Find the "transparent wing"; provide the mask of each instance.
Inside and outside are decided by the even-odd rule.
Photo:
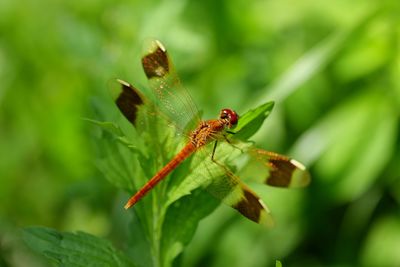
[[[141,134],[146,131],[150,129],[154,129],[159,126],[160,123],[167,124],[167,118],[163,118],[163,114],[159,112],[154,104],[147,98],[135,87],[129,83],[119,79],[117,79],[109,82],[109,87],[114,101],[116,105],[120,111],[124,116],[135,128]]]
[[[310,183],[311,179],[309,172],[306,169],[304,165],[297,161],[288,157],[272,152],[260,149],[250,149],[248,152],[251,162],[248,164],[250,169],[252,169],[252,175],[256,175],[256,180],[263,183],[273,186],[280,187],[301,188],[306,186]]]
[[[158,103],[155,103],[160,110],[167,116],[169,121],[174,124],[179,129],[194,129],[198,124],[200,120],[200,116],[197,108],[194,102],[186,90],[182,86],[173,66],[173,64],[164,46],[157,40],[148,40],[144,48],[144,54],[142,58],[142,65],[151,87],[157,99]]]
[[[223,164],[223,162],[228,162],[242,152],[227,144],[220,143],[216,152],[216,159],[218,159],[218,164],[211,159],[213,148],[212,143],[196,152],[190,164],[190,170],[186,169],[187,175],[185,175],[183,180],[178,180],[174,176],[174,186],[171,183],[169,201],[171,203],[183,195],[190,194],[190,192],[199,187],[203,187],[207,191],[213,196],[225,204],[233,208],[249,219],[257,223],[265,225],[269,227],[273,225],[273,220],[268,208],[261,199],[236,176],[233,173],[230,169]]]
[[[212,180],[207,189],[212,195],[222,200],[223,203],[232,207],[238,211],[244,216],[253,221],[268,226],[273,226],[274,222],[268,208],[259,196],[248,187],[229,169],[224,165],[217,162],[213,164],[219,167],[208,167],[211,165],[207,163],[207,173],[212,177],[217,177]],[[302,164],[295,160],[285,156],[272,152],[266,151],[261,149],[247,148],[247,152],[250,156],[250,165],[256,165],[257,169],[251,169],[252,174],[261,178],[260,182],[273,186],[297,188],[307,186],[310,182],[310,174]],[[238,146],[230,144],[236,152],[240,151],[248,145],[242,144],[242,148]],[[227,153],[223,150],[216,158],[223,160],[222,153]]]
[[[236,176],[232,172],[226,168],[219,166],[223,171],[206,189],[210,194],[219,199],[225,204],[233,208],[247,218],[257,223],[271,227],[275,224],[268,208],[260,197],[247,186]],[[215,174],[212,174],[215,178]]]

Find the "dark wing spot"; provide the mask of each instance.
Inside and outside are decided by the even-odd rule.
[[[289,158],[283,156],[277,155],[276,156],[272,156],[269,160],[267,164],[269,168],[269,175],[266,179],[266,184],[279,187],[288,187],[290,184],[294,170],[296,169],[296,166],[291,163]]]
[[[157,42],[157,44],[156,49],[152,52],[146,55],[142,58],[142,65],[146,75],[148,79],[150,79],[154,77],[162,77],[169,73],[170,68],[169,61],[167,53],[165,49],[161,44]]]
[[[138,92],[138,90],[128,83],[124,82],[125,81],[118,80],[121,86],[121,91],[117,97],[115,101],[119,109],[126,118],[127,118],[134,126],[136,121],[137,115],[138,107],[144,103],[143,99],[142,98]]]
[[[257,223],[259,223],[260,219],[260,216],[261,212],[264,208],[259,199],[259,198],[246,188],[243,188],[244,192],[243,199],[239,200],[241,201],[232,207],[236,209],[237,210],[243,215],[249,219]]]

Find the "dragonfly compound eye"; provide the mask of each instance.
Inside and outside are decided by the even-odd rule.
[[[228,119],[231,126],[236,125],[238,121],[239,117],[239,115],[234,111],[230,109],[222,109],[220,114],[220,118],[223,119]]]

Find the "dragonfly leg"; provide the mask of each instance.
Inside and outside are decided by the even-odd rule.
[[[214,162],[215,162],[214,157],[217,145],[218,141],[215,141],[212,152],[211,156],[211,160]]]
[[[223,164],[218,161],[214,158],[215,154],[215,153],[217,146],[218,141],[215,141],[211,157],[212,162],[213,162],[219,166],[224,169],[226,174],[231,177],[235,177],[234,175],[228,167]]]
[[[219,162],[214,158],[216,149],[217,147],[218,141],[215,141],[212,153],[211,158],[212,161],[226,170],[227,170],[226,166],[225,166],[221,163]]]
[[[233,147],[239,150],[243,153],[244,153],[244,150],[239,147],[235,145],[228,139],[226,135],[223,135],[224,138],[226,142],[232,146]],[[215,151],[215,148],[214,149]]]

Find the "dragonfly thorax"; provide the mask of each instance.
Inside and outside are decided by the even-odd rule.
[[[193,131],[192,132],[190,136],[190,139],[192,143],[195,147],[200,147],[205,145],[211,141],[218,139],[219,139],[226,127],[229,127],[229,122],[225,119],[215,119],[217,120],[212,120],[202,121],[197,128]]]

